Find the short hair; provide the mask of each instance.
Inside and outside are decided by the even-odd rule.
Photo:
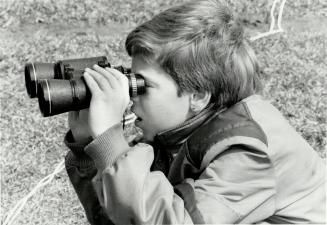
[[[148,62],[157,62],[174,80],[177,83],[179,96],[184,93],[200,92],[207,91],[212,94],[210,101],[219,107],[228,107],[245,98],[255,93],[261,86],[258,77],[258,63],[254,52],[245,37],[243,28],[241,24],[233,15],[230,9],[224,4],[217,0],[201,0],[186,3],[166,10],[160,13],[148,21],[135,28],[128,36],[125,43],[125,47],[128,54],[133,57],[137,55],[142,57]]]

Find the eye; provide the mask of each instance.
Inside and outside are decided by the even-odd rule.
[[[146,79],[145,80],[145,87],[148,88],[152,88],[155,86],[153,85],[155,84],[151,83],[152,82]]]
[[[135,75],[141,76],[144,80],[145,84],[145,87],[148,88],[152,88],[156,87],[155,83],[151,83],[153,82],[149,80],[140,73],[135,73]]]

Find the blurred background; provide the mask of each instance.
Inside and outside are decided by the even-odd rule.
[[[0,5],[0,52],[1,142],[1,208],[2,222],[7,212],[22,198],[28,194],[40,180],[52,172],[57,164],[64,159],[68,149],[63,145],[63,138],[68,129],[66,114],[48,118],[43,118],[39,110],[37,100],[29,99],[25,89],[24,66],[27,62],[53,62],[62,59],[89,57],[105,55],[112,64],[130,66],[131,61],[123,49],[126,35],[137,25],[149,19],[154,15],[170,6],[184,2],[185,0],[84,0],[1,0]],[[303,0],[293,1],[287,0],[284,8],[282,24],[284,31],[252,42],[254,48],[257,53],[261,68],[261,75],[265,85],[263,93],[285,116],[289,121],[315,149],[321,157],[326,158],[327,66],[327,0]],[[88,224],[81,206],[64,170],[49,184],[40,190],[28,202],[13,224]],[[246,27],[246,34],[251,37],[268,30],[270,26],[270,10],[274,0],[227,0]]]

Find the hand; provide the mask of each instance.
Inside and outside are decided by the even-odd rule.
[[[102,68],[95,64],[94,71],[86,67],[84,75],[85,80],[92,94],[91,103],[90,103],[88,123],[90,132],[93,138],[97,137],[109,128],[114,125],[120,122],[127,107],[130,100],[129,93],[129,89],[128,80],[126,76],[121,73],[117,70],[109,68]]]
[[[87,143],[91,135],[89,131],[88,121],[89,109],[83,109],[85,110],[77,111],[73,111],[69,112],[68,119],[68,123],[75,141],[76,142],[88,144]]]

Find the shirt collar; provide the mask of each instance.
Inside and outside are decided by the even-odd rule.
[[[183,123],[173,128],[159,133],[155,136],[154,141],[155,143],[160,145],[161,146],[168,147],[179,146],[184,143],[193,132],[207,120],[207,118],[211,117],[217,111],[216,107],[212,104],[210,104],[210,105],[200,112],[200,113],[189,119]]]

